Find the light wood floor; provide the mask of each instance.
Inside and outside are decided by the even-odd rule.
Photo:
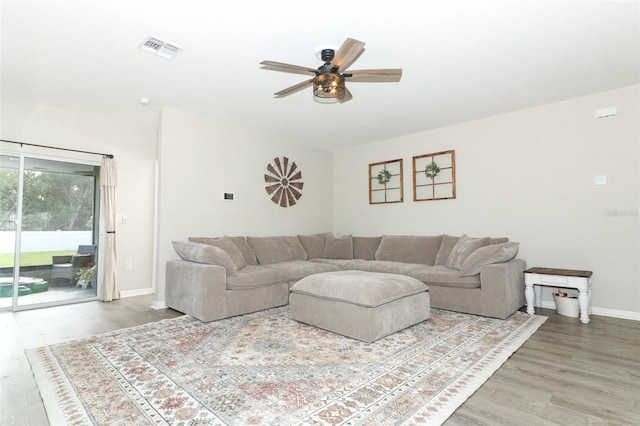
[[[590,324],[584,325],[577,319],[559,316],[552,310],[543,310],[537,312],[550,317],[548,321],[469,399],[447,420],[446,425],[588,425],[593,424],[640,425],[640,322],[593,316]],[[0,372],[1,376],[0,399],[0,426],[48,425],[47,417],[28,363],[24,355],[24,349],[52,344],[181,315],[173,310],[151,310],[152,296],[140,296],[107,303],[93,302],[14,313],[0,313]]]

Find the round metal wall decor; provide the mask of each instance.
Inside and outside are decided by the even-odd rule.
[[[287,207],[295,205],[302,196],[302,192],[303,185],[302,178],[302,174],[295,162],[291,161],[286,157],[281,158],[277,157],[271,163],[267,165],[267,172],[264,176],[264,179],[267,184],[265,188],[266,192],[271,196],[271,200],[276,204],[282,207]]]

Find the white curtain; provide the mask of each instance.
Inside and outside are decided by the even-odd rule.
[[[102,203],[104,210],[104,218],[107,232],[106,237],[104,263],[103,271],[102,290],[99,300],[106,301],[118,300],[120,296],[117,273],[116,233],[116,210],[115,195],[117,184],[117,163],[111,158],[103,157],[101,165],[100,179],[102,190]]]

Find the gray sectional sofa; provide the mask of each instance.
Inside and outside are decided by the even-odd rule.
[[[432,307],[504,319],[524,305],[524,285],[523,272],[526,268],[525,260],[517,259],[518,244],[505,238],[472,238],[465,235],[457,237],[447,235],[429,236],[334,237],[331,233],[309,235],[254,237],[190,237],[188,241],[174,241],[173,246],[180,258],[168,261],[166,267],[166,305],[203,321],[210,321],[288,304],[290,287],[303,277],[319,273],[346,270],[392,273],[417,278],[428,286]]]

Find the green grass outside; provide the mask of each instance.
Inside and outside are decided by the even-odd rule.
[[[21,253],[20,260],[20,266],[52,265],[52,256],[57,255],[71,255],[75,253],[75,250],[66,250],[64,251],[55,251],[33,252],[27,252]],[[0,267],[13,267],[14,261],[14,253],[0,253]]]

